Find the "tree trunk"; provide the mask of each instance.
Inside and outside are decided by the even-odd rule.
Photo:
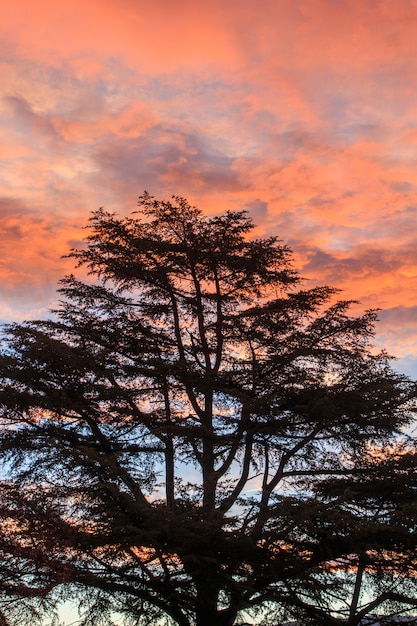
[[[236,615],[236,611],[230,610],[226,612],[222,611],[218,608],[218,601],[219,589],[218,576],[216,572],[206,572],[206,576],[196,583],[197,591],[197,596],[195,606],[196,626],[233,626]]]
[[[222,614],[216,610],[210,610],[207,608],[202,608],[196,609],[196,626],[233,626],[236,616],[231,617],[230,614]]]

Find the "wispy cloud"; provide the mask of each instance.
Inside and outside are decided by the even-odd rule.
[[[68,267],[59,257],[82,236],[80,228],[87,220],[89,211],[103,205],[126,213],[135,208],[136,196],[146,189],[157,195],[183,194],[210,213],[227,208],[247,208],[258,224],[257,234],[276,234],[293,246],[298,267],[312,280],[339,285],[348,297],[360,298],[365,306],[380,306],[391,312],[381,322],[379,336],[405,356],[415,344],[414,313],[417,306],[417,273],[416,244],[417,209],[415,92],[417,85],[417,0],[338,0],[267,0],[258,4],[248,0],[197,2],[190,0],[145,2],[141,0],[41,1],[16,0],[3,8],[1,25],[0,170],[1,291],[3,300],[0,318],[49,305],[56,280]]]

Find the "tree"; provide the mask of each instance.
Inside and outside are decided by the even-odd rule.
[[[113,610],[125,616],[129,624],[169,624],[205,626],[277,622],[294,617],[316,624],[358,624],[363,616],[378,609],[393,613],[415,605],[416,453],[406,429],[412,420],[416,386],[390,368],[385,354],[375,354],[370,344],[376,311],[353,317],[349,301],[335,301],[336,290],[328,287],[301,289],[300,278],[291,266],[290,250],[275,238],[250,239],[252,223],[243,211],[207,217],[180,197],[161,202],[145,193],[139,200],[139,213],[124,219],[100,209],[92,215],[86,246],[69,254],[93,277],[89,281],[70,276],[61,281],[62,302],[49,320],[10,325],[0,363],[2,416],[1,450],[4,461],[1,494],[3,608],[7,616],[16,599],[48,611],[60,597],[79,597],[86,624],[110,624]]]

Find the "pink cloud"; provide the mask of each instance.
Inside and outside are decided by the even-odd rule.
[[[67,252],[71,245],[79,243],[82,234],[78,225],[70,220],[64,220],[56,216],[54,220],[48,215],[27,206],[18,199],[0,198],[0,320],[5,321],[18,321],[25,318],[41,317],[47,314],[46,310],[56,299],[56,284],[63,274],[68,272],[72,265],[69,261],[61,259],[61,255]]]
[[[257,235],[277,233],[294,247],[296,263],[311,279],[340,284],[348,296],[361,298],[365,304],[389,307],[395,320],[401,306],[416,307],[417,267],[414,235],[417,224],[417,182],[415,178],[417,58],[417,0],[337,0],[279,0],[196,3],[191,0],[143,2],[135,0],[16,1],[4,7],[0,27],[2,41],[0,119],[0,179],[3,288],[11,299],[13,289],[36,299],[45,287],[45,307],[51,297],[51,286],[67,267],[56,259],[67,250],[69,240],[79,238],[79,226],[87,221],[89,211],[101,205],[127,213],[135,207],[136,198],[145,188],[157,195],[182,194],[209,213],[229,208],[248,208],[258,222]],[[402,324],[411,329],[412,316]]]

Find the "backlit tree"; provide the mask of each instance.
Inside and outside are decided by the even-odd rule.
[[[169,624],[205,626],[269,623],[296,617],[315,624],[358,624],[362,616],[379,610],[394,613],[416,605],[415,575],[416,485],[414,444],[406,430],[412,420],[415,386],[390,368],[385,354],[375,354],[370,344],[376,312],[352,316],[349,301],[335,301],[336,290],[328,287],[305,288],[290,263],[290,250],[274,238],[251,239],[252,222],[242,211],[207,217],[180,197],[161,202],[144,193],[137,213],[125,219],[101,210],[92,214],[86,247],[71,252],[80,267],[89,269],[91,280],[81,280],[72,275],[60,282],[61,304],[50,319],[9,326],[0,362],[2,419],[1,555],[2,605],[18,624],[20,606],[51,612],[57,599],[78,596],[86,624],[110,624],[112,611],[124,616],[129,624]]]

